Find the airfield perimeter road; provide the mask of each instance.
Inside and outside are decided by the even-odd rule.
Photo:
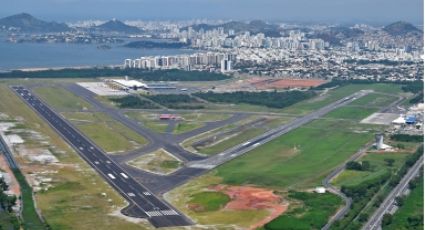
[[[17,94],[21,98],[69,143],[81,156],[85,160],[113,187],[131,204],[122,212],[135,217],[146,218],[156,227],[177,226],[183,226],[193,224],[189,219],[174,209],[168,204],[157,197],[145,187],[137,182],[133,177],[129,175],[117,164],[109,158],[106,154],[68,123],[59,115],[54,112],[39,99],[33,95],[25,88],[21,86],[13,86],[12,88]]]
[[[18,94],[22,98],[35,110],[72,145],[83,158],[93,167],[116,189],[130,202],[130,206],[122,212],[126,214],[141,217],[147,217],[155,227],[192,224],[189,220],[155,195],[167,191],[228,161],[299,127],[323,116],[331,111],[348,104],[357,99],[373,91],[362,90],[347,97],[336,101],[309,114],[298,118],[287,124],[280,126],[246,142],[238,145],[217,155],[207,158],[185,151],[177,144],[188,136],[169,136],[170,140],[164,143],[163,136],[156,136],[149,130],[122,114],[117,109],[106,107],[94,98],[87,89],[74,85],[67,85],[67,89],[89,101],[97,110],[107,113],[117,120],[146,137],[153,143],[140,151],[152,149],[162,146],[184,161],[185,165],[177,171],[169,175],[157,175],[133,168],[123,163],[117,163],[101,150],[82,134],[78,132],[75,128],[37,98],[32,95],[24,87],[13,87]],[[237,114],[224,122],[211,124],[218,127],[232,121],[236,121],[241,118]],[[207,127],[199,131],[206,131]],[[195,132],[189,135],[196,135]]]
[[[380,206],[373,214],[368,221],[363,227],[362,230],[381,230],[381,224],[383,215],[388,212],[394,203],[397,196],[401,196],[407,188],[409,184],[409,182],[419,174],[420,169],[424,164],[424,155],[422,155],[414,165],[410,168],[406,174],[401,180],[397,186],[393,189],[384,201]]]
[[[340,219],[347,214],[350,209],[352,202],[351,198],[348,197],[337,188],[332,185],[331,181],[343,171],[346,167],[346,162],[351,161],[355,161],[361,157],[372,145],[374,143],[368,143],[355,154],[353,155],[340,166],[330,173],[322,182],[323,186],[333,193],[341,197],[345,202],[345,206],[338,210],[336,214],[329,219],[327,224],[321,230],[328,230],[334,222]],[[399,95],[398,99],[387,106],[381,109],[379,112],[383,113],[400,104],[405,98]],[[394,95],[387,94],[383,93],[377,93],[379,94],[393,97]]]

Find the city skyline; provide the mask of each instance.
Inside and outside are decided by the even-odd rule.
[[[364,0],[347,0],[341,1],[335,0],[313,1],[303,0],[299,1],[291,0],[269,0],[263,1],[249,0],[245,1],[237,0],[230,1],[218,0],[209,1],[181,0],[177,1],[169,0],[154,1],[150,0],[91,0],[87,1],[77,0],[43,0],[35,2],[28,0],[20,0],[14,1],[6,0],[0,10],[1,17],[23,12],[27,12],[46,20],[69,21],[92,19],[98,19],[105,20],[113,18],[124,20],[133,20],[137,19],[148,20],[183,20],[200,18],[205,19],[222,19],[245,20],[259,19],[271,21],[288,21],[310,23],[359,23],[384,24],[396,21],[405,21],[421,25],[423,21],[423,1],[417,0],[412,1],[394,0],[389,1],[379,0],[368,1]]]

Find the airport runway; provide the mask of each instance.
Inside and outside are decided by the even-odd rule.
[[[141,218],[147,218],[155,227],[182,226],[191,225],[192,223],[189,219],[174,209],[168,204],[154,195],[150,190],[136,181],[133,177],[129,175],[105,153],[98,147],[66,121],[59,115],[54,112],[43,102],[35,96],[28,90],[21,86],[13,86],[12,88],[17,94],[21,98],[69,143],[99,174],[127,200],[130,204],[123,212],[128,215]]]
[[[230,118],[221,121],[207,122],[204,126],[186,133],[173,135],[168,133],[158,133],[154,132],[149,129],[144,127],[134,120],[126,116],[123,112],[118,109],[106,106],[94,98],[96,95],[90,91],[76,84],[65,84],[64,87],[68,90],[82,98],[93,106],[97,110],[105,113],[137,133],[145,137],[149,140],[149,144],[143,148],[136,151],[133,151],[127,154],[121,154],[113,157],[121,163],[127,162],[144,153],[151,152],[160,148],[162,148],[174,155],[183,162],[187,162],[204,159],[205,157],[189,152],[182,148],[179,143],[191,137],[225,125],[234,123],[247,117],[247,114],[239,113],[233,114]]]
[[[157,227],[187,225],[192,224],[190,220],[155,195],[159,195],[172,189],[177,186],[249,151],[299,127],[323,116],[331,111],[348,104],[357,99],[370,93],[372,91],[360,91],[321,108],[307,115],[297,118],[289,123],[285,124],[227,150],[222,153],[206,158],[189,152],[183,149],[178,143],[189,137],[242,119],[247,114],[236,114],[224,121],[213,122],[202,128],[183,135],[158,134],[142,126],[136,121],[130,119],[117,109],[108,107],[97,101],[89,91],[74,84],[64,86],[69,90],[92,104],[96,111],[104,112],[146,138],[151,142],[143,148],[121,156],[117,156],[112,159],[59,115],[54,112],[45,104],[23,87],[12,87],[22,99],[35,110],[72,145],[85,160],[94,168],[118,191],[131,203],[123,212],[128,215],[148,218],[151,223]],[[144,153],[153,151],[161,147],[170,152],[183,161],[185,165],[174,173],[167,175],[160,175],[151,173],[125,165],[126,161]]]
[[[298,118],[294,120],[289,123],[269,131],[244,143],[242,143],[219,154],[215,155],[203,160],[189,162],[188,166],[194,168],[200,168],[211,169],[216,167],[249,151],[274,139],[299,127],[308,123],[325,115],[331,111],[348,104],[359,98],[364,96],[371,92],[371,91],[362,90],[351,95],[345,98],[339,100],[321,108],[307,115]]]

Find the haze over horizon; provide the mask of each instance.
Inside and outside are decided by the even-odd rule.
[[[5,0],[0,9],[0,17],[3,17],[23,12],[29,13],[44,20],[69,21],[92,19],[105,19],[117,18],[123,20],[133,20],[137,19],[152,20],[177,20],[201,18],[206,19],[228,19],[243,20],[260,19],[274,21],[316,22],[321,23],[361,23],[384,24],[402,20],[415,24],[423,25],[423,0],[323,0],[319,1],[309,0],[233,0],[229,1],[223,0],[40,0],[36,1],[30,0]]]

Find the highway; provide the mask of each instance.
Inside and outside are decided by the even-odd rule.
[[[401,180],[399,184],[393,189],[384,201],[380,206],[373,214],[368,221],[363,227],[362,230],[380,230],[381,226],[382,218],[384,214],[389,212],[395,201],[395,197],[402,195],[408,187],[409,182],[417,176],[420,170],[424,163],[424,157],[423,154],[414,165],[410,168],[406,174]]]
[[[352,203],[352,198],[348,197],[337,188],[331,184],[332,179],[338,175],[345,170],[346,166],[346,162],[351,161],[355,161],[362,157],[365,152],[374,144],[372,143],[368,143],[356,153],[350,157],[350,158],[337,168],[328,175],[322,182],[323,186],[329,191],[341,197],[345,201],[345,206],[338,210],[336,214],[329,219],[326,225],[322,227],[322,230],[328,230],[335,221],[340,219],[346,215],[349,211]],[[399,96],[398,99],[382,109],[378,112],[386,112],[403,101],[406,98]],[[394,95],[385,94],[383,93],[378,93],[380,94],[393,97]]]
[[[147,218],[153,226],[157,227],[180,226],[192,225],[192,223],[189,219],[174,209],[164,201],[160,199],[144,186],[139,183],[116,163],[98,147],[66,121],[59,115],[49,108],[45,103],[35,96],[27,89],[22,86],[11,86],[12,90],[22,99],[35,111],[60,135],[80,154],[82,158],[88,162],[102,177],[126,199],[130,203],[128,207],[123,210],[123,214],[141,218]]]
[[[331,111],[348,104],[359,98],[364,96],[371,92],[371,91],[362,90],[349,96],[334,102],[315,111],[309,114],[302,117],[297,118],[289,123],[276,128],[269,131],[244,143],[235,146],[219,154],[213,156],[206,159],[195,161],[188,163],[188,167],[196,168],[211,169],[216,167],[247,152],[272,140],[280,136],[289,132],[325,115]]]

